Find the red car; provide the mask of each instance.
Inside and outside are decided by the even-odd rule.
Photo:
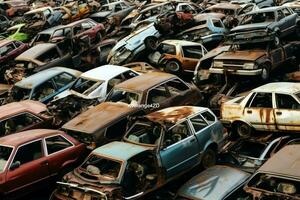
[[[62,131],[45,129],[37,129],[33,130],[21,132],[0,138],[0,199],[7,197],[9,198],[21,195],[22,196],[35,189],[47,180],[54,180],[61,177],[66,173],[71,170],[79,164],[85,154],[85,146],[63,132]]]
[[[21,42],[20,41],[12,40],[5,39],[0,41],[0,64],[7,62],[12,60],[22,53],[28,49],[28,45]]]
[[[83,19],[69,24],[64,26],[61,28],[54,31],[50,39],[50,41],[55,43],[63,41],[66,39],[77,39],[85,37],[83,36],[87,36],[89,37],[91,42],[100,42],[105,33],[105,28],[102,23],[98,23],[91,19],[87,18],[88,19]]]

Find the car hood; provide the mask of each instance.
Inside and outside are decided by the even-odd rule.
[[[260,29],[265,29],[270,26],[273,22],[266,22],[262,23],[256,23],[252,24],[240,25],[230,30],[232,31],[229,32],[233,33],[238,32],[250,31]]]
[[[215,60],[239,60],[254,61],[263,56],[266,54],[265,50],[249,50],[247,51],[230,51],[224,52],[216,57],[215,56]]]

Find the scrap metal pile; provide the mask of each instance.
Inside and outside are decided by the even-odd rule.
[[[123,199],[192,200],[295,200],[300,198],[300,21],[300,1],[295,0],[127,0],[2,0],[0,7],[0,199],[61,200],[119,200]]]

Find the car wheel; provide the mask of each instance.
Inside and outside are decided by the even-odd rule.
[[[166,64],[166,69],[165,67],[166,72],[170,73],[177,74],[181,72],[181,67],[179,62],[174,60],[170,60],[172,61],[168,61]]]
[[[201,167],[205,169],[206,169],[216,164],[216,155],[215,151],[209,148],[205,150],[202,157],[201,163]]]
[[[158,40],[157,42],[157,38],[153,37],[150,37],[146,38],[144,42],[147,50],[155,51],[157,46]]]
[[[252,129],[253,131],[252,126],[251,128],[248,124],[241,122],[235,125],[235,130],[236,134],[240,136],[242,138],[247,138],[251,136],[252,134]]]
[[[270,76],[270,71],[269,67],[265,64],[263,66],[262,64],[261,70],[262,68],[261,76],[261,80],[265,82],[266,80],[267,82]]]

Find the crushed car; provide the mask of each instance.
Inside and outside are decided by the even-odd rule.
[[[150,63],[157,67],[161,67],[167,72],[172,73],[179,74],[183,72],[193,72],[198,62],[207,52],[206,48],[202,44],[194,42],[191,42],[183,40],[163,40],[158,46],[155,52],[148,56]]]
[[[224,125],[232,129],[235,133],[242,137],[247,137],[251,136],[255,129],[256,130],[278,132],[299,132],[300,130],[298,119],[300,114],[299,110],[300,108],[300,83],[280,82],[274,82],[259,87],[244,95],[225,102],[221,106],[221,120]]]
[[[7,16],[11,18],[17,16],[21,16],[26,12],[30,10],[30,7],[25,0],[13,0],[9,1],[1,1],[0,4],[0,14]]]
[[[145,116],[145,123],[136,123],[130,128],[125,136],[125,142],[113,142],[97,148],[92,152],[84,163],[79,167],[65,176],[61,182],[58,182],[57,188],[52,195],[52,199],[66,199],[70,197],[77,199],[80,196],[111,199],[135,199],[143,197],[147,194],[161,187],[173,179],[182,175],[192,167],[194,167],[201,163],[205,168],[213,165],[214,152],[217,152],[223,141],[223,128],[221,124],[211,112],[207,108],[197,107],[186,107],[173,107],[158,111]],[[202,113],[207,113],[211,114],[209,123],[202,117]],[[210,135],[206,137],[201,137],[204,135]],[[106,170],[108,165],[110,170]],[[166,170],[158,170],[162,168]],[[97,183],[93,182],[97,179]],[[103,185],[105,179],[105,185]]]
[[[46,129],[36,129],[21,132],[0,138],[0,143],[1,161],[0,170],[1,182],[0,193],[2,198],[22,197],[30,192],[39,189],[45,179],[46,180],[50,181],[58,177],[62,177],[65,173],[69,171],[71,166],[73,165],[77,166],[79,162],[82,162],[83,157],[85,150],[85,146],[73,138],[61,131]]]
[[[39,101],[43,103],[47,103],[52,100],[55,96],[71,87],[72,83],[76,80],[76,78],[80,76],[81,72],[76,70],[60,67],[54,67],[49,69],[39,72],[21,80],[19,82],[15,83],[11,90],[7,99],[7,102],[12,102],[29,99]]]

